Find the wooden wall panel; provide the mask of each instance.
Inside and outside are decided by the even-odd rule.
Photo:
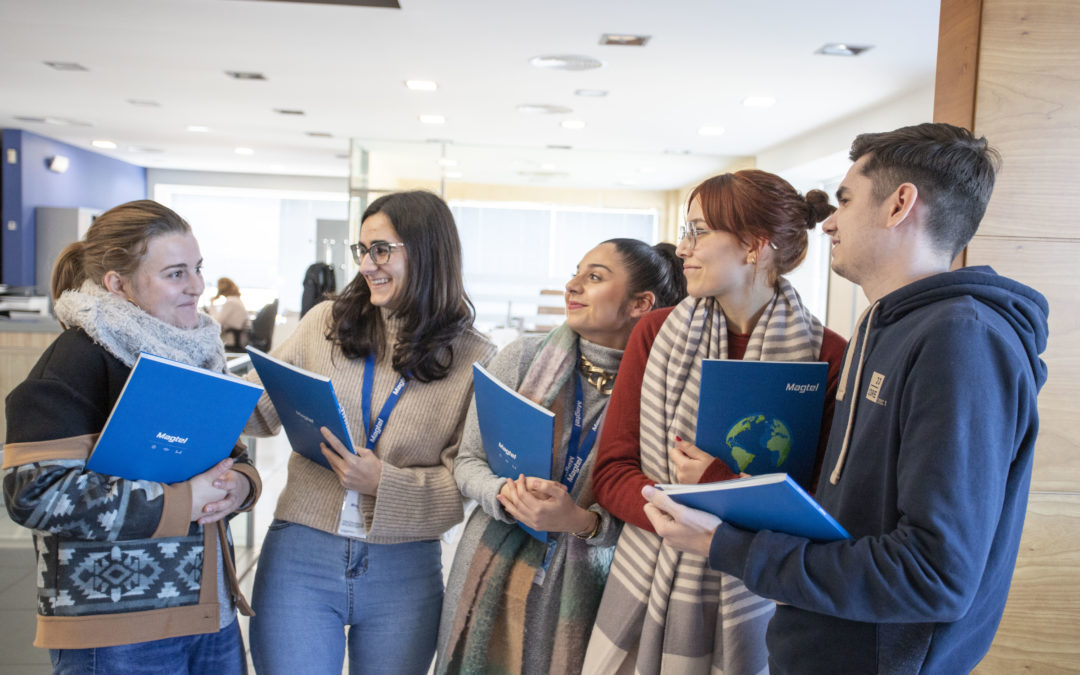
[[[1050,306],[1050,333],[1047,349],[1043,356],[1048,365],[1048,380],[1040,395],[1040,427],[1032,489],[1051,491],[1075,491],[1080,489],[1080,438],[1075,431],[1080,423],[1076,401],[1080,400],[1080,291],[1076,271],[1080,255],[1080,241],[1028,240],[979,236],[968,246],[967,265],[991,265],[998,272],[1032,286],[1046,296]]]
[[[1077,672],[1080,668],[1080,623],[1076,617],[1080,605],[1080,495],[1032,494],[1009,600],[993,646],[975,672],[981,675]]]
[[[25,379],[47,346],[56,338],[57,334],[51,333],[0,332],[0,402],[5,399],[9,391]],[[0,414],[0,444],[6,437],[6,417]]]
[[[1080,68],[1080,3],[1074,0],[983,0],[975,127],[976,134],[985,135],[1004,157],[1004,165],[980,232],[985,235],[1077,238],[1080,234],[1073,195],[1080,178]]]
[[[940,13],[938,57],[934,97],[934,122],[944,122],[971,129],[974,122],[975,112],[975,93],[977,79],[981,0],[942,0]]]

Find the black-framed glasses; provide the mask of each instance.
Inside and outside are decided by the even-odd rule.
[[[375,265],[382,265],[388,262],[394,249],[406,247],[405,243],[374,242],[369,248],[360,243],[351,244],[350,248],[354,261],[357,265],[361,265],[366,254]]]
[[[697,247],[698,241],[698,237],[711,231],[708,227],[698,227],[695,223],[703,221],[692,221],[681,225],[678,232],[678,240],[680,243],[688,239],[691,250]]]

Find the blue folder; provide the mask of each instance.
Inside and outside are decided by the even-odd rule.
[[[786,473],[772,473],[740,479],[693,485],[664,484],[656,485],[678,503],[710,513],[739,528],[754,531],[766,530],[799,536],[818,541],[830,541],[850,538],[846,530]]]
[[[802,486],[809,487],[817,454],[827,382],[828,366],[826,362],[785,362],[706,359],[702,366],[695,445],[725,462],[733,472],[754,475],[782,472],[789,474]]]
[[[208,469],[230,455],[262,392],[262,387],[232,376],[176,362],[143,352],[138,358],[86,464],[88,470],[128,479],[173,483],[182,482]]]
[[[326,442],[319,428],[326,426],[352,453],[356,453],[343,409],[339,403],[330,379],[303,369],[270,356],[250,346],[246,349],[280,419],[292,449],[308,459],[330,470],[330,465],[321,452],[320,444]]]
[[[485,454],[493,473],[501,477],[517,479],[521,474],[550,480],[554,432],[554,413],[528,399],[495,378],[478,363],[474,363],[474,391],[479,425]],[[540,541],[547,541],[547,533],[520,526]]]

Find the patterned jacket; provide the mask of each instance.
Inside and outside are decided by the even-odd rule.
[[[246,607],[236,585],[223,522],[206,529],[190,521],[191,495],[189,483],[167,484],[121,479],[85,470],[84,464],[126,381],[131,369],[89,338],[81,329],[67,329],[49,346],[27,378],[6,397],[7,437],[3,455],[3,490],[7,509],[13,521],[33,530],[37,561],[38,625],[34,646],[57,649],[100,647],[218,631],[219,622],[217,546],[222,546],[229,589],[239,607]],[[234,452],[235,468],[252,482],[251,494],[243,509],[255,504],[261,486],[257,473],[240,446]]]

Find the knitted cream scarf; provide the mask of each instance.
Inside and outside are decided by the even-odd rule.
[[[226,361],[219,326],[210,316],[200,313],[198,326],[193,329],[179,328],[152,316],[134,304],[112,294],[88,279],[79,290],[67,290],[56,300],[54,308],[57,318],[67,326],[80,328],[96,342],[126,365],[133,366],[141,351],[183,363],[219,372],[224,371]]]

